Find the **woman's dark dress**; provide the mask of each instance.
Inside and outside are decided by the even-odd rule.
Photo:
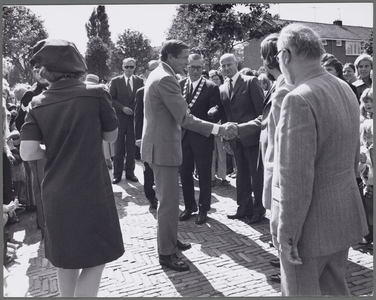
[[[77,79],[66,79],[52,83],[49,89],[43,93],[33,98],[21,132],[21,140],[43,141],[46,147],[47,161],[45,167],[45,175],[42,185],[42,198],[45,216],[45,251],[46,257],[56,267],[71,269],[88,268],[112,261],[120,257],[124,252],[122,236],[110,178],[102,149],[102,131],[109,132],[115,130],[119,124],[111,104],[111,96],[100,86],[86,85]]]

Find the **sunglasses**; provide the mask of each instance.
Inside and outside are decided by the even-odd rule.
[[[279,59],[278,55],[284,50],[288,51],[289,53],[290,54],[291,54],[290,50],[286,48],[282,48],[282,49],[278,51],[276,55],[274,55],[274,57],[279,63]]]
[[[128,69],[133,69],[136,67],[134,66],[123,66],[123,68]]]

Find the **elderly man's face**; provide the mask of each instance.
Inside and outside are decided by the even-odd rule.
[[[288,59],[290,63],[291,59],[291,52],[289,49],[285,48],[279,48],[277,53],[275,57],[279,63],[279,68],[280,66],[281,71],[284,76],[287,83],[292,85],[294,83],[292,79],[292,76],[289,69],[289,65],[287,64],[286,63],[286,59]]]
[[[237,68],[238,64],[236,60],[232,57],[231,56],[225,58],[220,61],[221,66],[223,75],[229,77],[233,77],[237,72]]]

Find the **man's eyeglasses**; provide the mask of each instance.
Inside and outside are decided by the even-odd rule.
[[[123,66],[123,68],[128,69],[133,69],[136,67],[134,66]]]
[[[274,55],[274,57],[279,63],[279,59],[278,55],[284,50],[288,51],[291,55],[291,53],[290,50],[286,48],[282,48],[282,49],[278,51],[276,55]]]
[[[189,69],[195,71],[193,70],[200,71],[203,69],[201,66],[188,66]]]

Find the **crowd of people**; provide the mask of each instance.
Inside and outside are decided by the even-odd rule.
[[[260,222],[270,209],[270,231],[274,246],[279,250],[279,258],[270,261],[282,271],[271,278],[281,283],[282,296],[349,295],[345,274],[349,247],[360,242],[373,249],[373,94],[372,77],[373,61],[370,55],[362,54],[352,63],[343,64],[334,56],[325,52],[317,34],[304,25],[292,24],[262,40],[260,50],[263,66],[257,71],[247,68],[240,69],[237,57],[232,53],[225,53],[220,57],[218,70],[205,70],[205,59],[199,53],[191,53],[189,46],[179,40],[168,40],[163,44],[159,60],[151,60],[143,77],[136,75],[137,60],[129,56],[122,61],[123,73],[104,85],[96,74],[89,74],[84,60],[73,43],[63,40],[45,39],[33,46],[31,62],[36,82],[33,86],[18,83],[12,90],[3,79],[3,216],[6,227],[17,221],[17,210],[37,210],[37,223],[44,237],[46,258],[58,269],[58,283],[61,296],[96,296],[105,264],[123,255],[124,247],[111,184],[119,184],[124,172],[126,181],[137,182],[134,170],[138,152],[144,165],[144,191],[152,209],[157,209],[157,249],[160,265],[176,271],[189,271],[189,266],[177,254],[192,247],[189,243],[178,240],[178,221],[187,221],[197,212],[195,223],[201,225],[209,221],[212,188],[216,185],[229,186],[228,175],[236,178],[236,206],[228,218],[245,222],[250,225]],[[4,226],[4,265],[14,259],[16,248],[8,239]],[[183,193],[184,209],[179,215],[179,176]],[[199,198],[195,197],[194,180],[198,180]],[[111,180],[108,168],[113,168]]]

